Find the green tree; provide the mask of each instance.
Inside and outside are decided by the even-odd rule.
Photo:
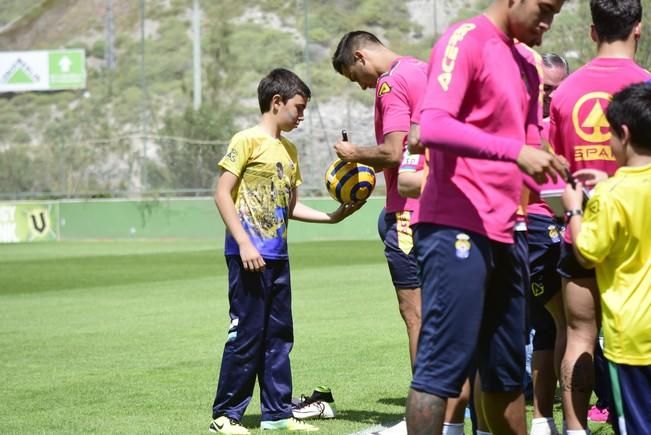
[[[224,156],[227,144],[225,139],[231,136],[234,128],[232,113],[227,107],[218,107],[211,104],[205,104],[197,112],[190,108],[186,109],[181,115],[172,115],[166,118],[161,132],[164,136],[159,141],[159,150],[160,164],[149,163],[148,172],[148,183],[151,188],[160,190],[201,189],[211,189],[217,170],[217,163]]]

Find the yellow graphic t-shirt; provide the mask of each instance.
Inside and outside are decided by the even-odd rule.
[[[584,220],[575,245],[584,257],[594,263],[601,300],[605,348],[604,353],[607,358],[616,363],[638,366],[651,364],[651,274],[651,220],[649,216],[651,201],[651,165],[640,167],[623,167],[617,170],[615,176],[598,184],[586,207]]]
[[[219,163],[220,167],[236,175],[240,179],[233,192],[235,207],[241,222],[250,239],[263,258],[276,259],[287,259],[287,228],[292,190],[302,183],[296,147],[285,138],[276,139],[257,126],[236,133],[231,140],[226,154]],[[225,255],[239,255],[239,246],[227,230],[225,241]]]

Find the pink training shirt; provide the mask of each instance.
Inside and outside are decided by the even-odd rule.
[[[422,195],[417,222],[435,223],[476,232],[498,242],[513,243],[513,230],[523,182],[522,174],[515,163],[529,131],[530,138],[537,129],[539,136],[538,111],[540,83],[538,69],[523,57],[514,43],[485,16],[478,16],[452,26],[434,46],[430,59],[430,71],[420,119],[421,142],[431,149],[428,174]]]
[[[601,170],[612,176],[618,168],[609,143],[611,136],[610,127],[605,116],[605,112],[613,94],[631,84],[645,81],[651,78],[651,74],[631,59],[623,58],[609,58],[597,57],[576,71],[563,81],[553,94],[550,110],[550,141],[557,153],[563,155],[569,162],[571,172],[586,168]],[[564,237],[567,243],[572,242],[568,226]]]
[[[565,79],[556,90],[552,99],[550,110],[550,141],[557,153],[564,156],[568,161],[572,172],[585,168],[603,170],[611,177],[618,168],[609,145],[611,135],[610,128],[605,116],[606,109],[613,94],[631,84],[648,80],[651,76],[649,72],[636,64],[632,59],[616,58],[595,58]]]
[[[403,158],[397,174],[403,173],[423,171],[425,167],[425,154],[413,154],[409,153],[406,144],[403,150]],[[419,206],[420,202],[417,197],[414,199],[410,198],[409,205],[413,207],[411,210],[413,215],[411,216],[418,215],[419,211]],[[413,221],[413,217],[409,222]]]
[[[545,201],[541,199],[538,192],[544,187],[536,185],[537,189],[530,189],[529,203],[526,210],[527,214],[535,214],[549,217],[553,217],[554,214],[550,207]],[[541,137],[548,141],[549,141],[549,126],[550,128],[549,118],[544,118],[542,121]]]
[[[400,57],[392,65],[389,71],[381,76],[376,85],[375,114],[375,131],[377,144],[383,144],[385,135],[394,132],[403,132],[408,133],[413,115],[420,110],[420,100],[425,90],[427,78],[427,63],[411,57]],[[404,198],[399,195],[397,187],[398,167],[383,169],[386,185],[386,212],[413,211],[417,206],[419,200],[411,198]]]
[[[543,66],[542,57],[535,51],[523,43],[516,42],[516,47],[518,51],[524,58],[528,62],[535,67],[538,74],[538,80],[539,86],[538,99],[536,104],[530,104],[528,117],[537,118],[537,123],[528,123],[526,126],[526,144],[537,148],[541,147],[541,137],[543,126],[542,110],[543,104]],[[528,180],[525,180],[525,187],[522,192],[516,218],[516,231],[521,231],[526,229],[526,216],[528,212],[528,206],[531,201],[532,195],[536,195],[530,189],[526,187]]]

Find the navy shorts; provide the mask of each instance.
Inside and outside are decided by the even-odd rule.
[[[561,277],[556,269],[560,258],[561,246],[561,229],[556,223],[555,218],[541,215],[531,214],[528,217],[528,237],[529,263],[531,278],[530,294],[532,303],[542,307],[555,295],[561,290]]]
[[[563,240],[561,246],[560,258],[557,269],[558,273],[564,278],[569,279],[576,279],[591,278],[596,279],[596,274],[594,269],[587,269],[580,265],[574,254],[572,245]]]
[[[617,415],[613,422],[617,433],[640,434],[648,434],[651,427],[651,366],[633,366],[609,362],[609,368],[612,385],[614,407],[609,410]]]
[[[383,208],[378,220],[378,232],[385,246],[385,254],[393,284],[396,289],[415,289],[420,288],[419,269],[415,254],[413,248],[414,243],[412,231],[410,224],[411,212],[405,211],[394,213],[386,213]]]
[[[561,291],[561,277],[557,270],[560,255],[561,241],[561,226],[557,223],[556,218],[537,214],[528,214],[528,239],[530,278],[530,290],[527,295],[529,299],[530,325],[535,331],[533,342],[533,350],[537,351],[554,349],[556,330],[553,319],[545,307],[551,298]]]
[[[528,276],[526,251],[518,250],[514,244],[498,243],[476,233],[444,226],[429,224],[414,225],[414,237],[418,261],[421,266],[422,290],[422,324],[412,384],[412,389],[443,397],[457,397],[475,359],[481,376],[483,390],[489,392],[522,391],[525,366],[525,282]]]
[[[525,341],[528,345],[530,336],[528,333],[531,319],[530,318],[530,311],[527,309],[529,305],[527,292],[528,293],[530,286],[530,273],[528,261],[528,244],[526,224],[521,227],[516,223],[516,228],[514,232],[514,247],[519,258],[524,259],[522,267],[522,273],[524,274],[524,278],[522,286],[525,297],[525,301],[527,302],[525,310]]]
[[[555,345],[556,335],[556,327],[553,319],[550,313],[543,307],[536,305],[530,305],[530,325],[535,331],[534,337],[532,343],[533,347],[533,351],[553,350]]]

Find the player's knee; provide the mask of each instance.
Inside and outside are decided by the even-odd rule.
[[[577,344],[586,343],[593,346],[597,336],[597,330],[596,323],[587,321],[569,321],[567,324],[566,335],[567,333],[567,340]]]

